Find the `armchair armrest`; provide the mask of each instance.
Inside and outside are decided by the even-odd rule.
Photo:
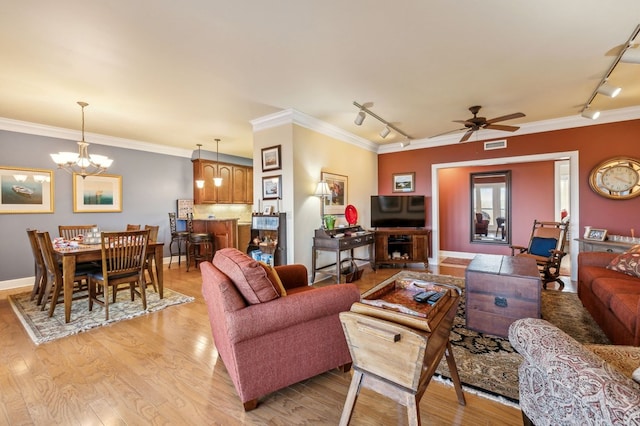
[[[226,313],[226,319],[230,343],[234,344],[290,327],[300,323],[335,314],[338,322],[337,314],[344,311],[348,311],[353,303],[360,300],[360,292],[357,286],[350,284],[341,284],[288,295],[265,303],[255,304],[239,310]]]
[[[516,250],[518,250],[519,253],[523,253],[527,251],[528,249],[527,247],[521,246],[512,245],[511,247],[510,245],[511,250],[511,254],[512,256],[514,255]]]
[[[308,276],[306,267],[302,264],[293,264],[289,265],[282,265],[274,267],[285,289],[290,289],[300,287],[308,286]]]
[[[580,252],[578,255],[578,266],[587,266],[606,267],[613,259],[619,255],[619,253],[601,252]]]

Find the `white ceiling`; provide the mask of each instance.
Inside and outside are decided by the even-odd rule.
[[[640,0],[564,0],[513,1],[495,0],[399,0],[235,0],[140,0],[130,1],[104,0],[4,1],[0,15],[0,117],[71,129],[80,129],[80,99],[90,104],[86,109],[86,132],[188,149],[201,142],[206,150],[215,151],[214,138],[221,138],[220,152],[248,157],[252,156],[252,119],[292,108],[376,143],[384,142],[378,135],[382,126],[370,116],[360,128],[353,123],[358,109],[351,103],[373,102],[372,110],[417,140],[462,127],[451,120],[470,118],[469,105],[482,105],[481,115],[490,118],[521,111],[527,116],[500,124],[517,125],[577,115],[640,20]],[[624,88],[616,99],[597,96],[592,107],[607,110],[640,105],[640,66],[620,63],[609,81]]]

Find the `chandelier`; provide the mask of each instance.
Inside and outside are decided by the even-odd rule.
[[[84,139],[84,109],[89,103],[79,101],[77,103],[81,106],[82,112],[82,137],[81,141],[77,142],[79,147],[77,153],[73,152],[61,152],[49,155],[58,166],[59,169],[63,169],[71,174],[76,173],[82,176],[83,180],[86,176],[97,175],[107,170],[111,165],[113,160],[105,156],[93,154],[89,156],[88,151],[89,144]]]

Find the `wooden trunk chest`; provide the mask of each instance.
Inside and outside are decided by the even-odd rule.
[[[492,255],[476,255],[466,270],[466,282],[465,286],[466,300],[466,322],[468,329],[503,337],[508,337],[508,329],[511,323],[518,319],[527,317],[540,318],[541,288],[541,279],[535,260],[527,257]]]

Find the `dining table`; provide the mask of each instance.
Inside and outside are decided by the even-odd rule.
[[[81,244],[71,247],[54,247],[57,260],[61,262],[62,266],[64,297],[65,323],[69,323],[71,318],[71,309],[76,266],[77,264],[85,262],[100,261],[102,257],[101,244]],[[149,241],[147,245],[147,257],[150,261],[153,257],[155,267],[154,270],[156,279],[159,298],[163,299],[163,242],[155,242]]]

